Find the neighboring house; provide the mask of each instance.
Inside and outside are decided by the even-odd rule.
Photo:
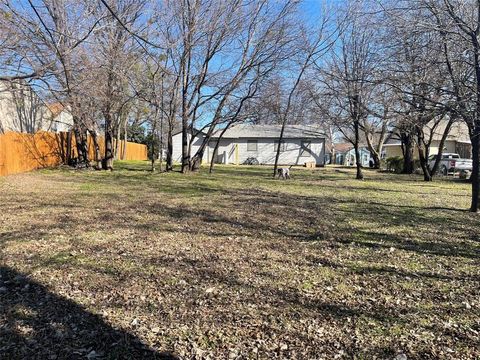
[[[467,125],[462,121],[458,121],[452,125],[444,145],[443,152],[454,153],[458,153],[460,157],[469,159],[472,157],[471,148],[471,142],[469,136],[469,131]],[[381,157],[384,159],[392,157],[403,157],[403,154],[400,140],[394,136],[391,136],[385,143],[382,150]],[[438,154],[439,150],[439,145],[445,128],[447,124],[448,120],[443,120],[438,126],[433,134],[432,143],[430,149],[430,155]],[[426,136],[432,132],[427,124],[425,131]],[[418,159],[418,150],[415,148],[414,155],[415,159]]]
[[[351,143],[334,143],[335,155],[335,164],[339,165],[350,166],[356,166],[356,160],[355,149]],[[366,146],[360,146],[359,151],[360,151],[361,165],[368,168],[370,160],[370,152]]]
[[[32,133],[42,129],[44,119],[48,116],[49,112],[42,100],[37,96],[30,86],[16,82],[10,82],[2,81],[0,84],[0,132],[12,131]]]
[[[226,164],[243,164],[248,158],[256,158],[260,164],[274,165],[281,129],[281,125],[255,125],[245,124],[233,126],[227,130],[220,141],[215,162]],[[287,125],[280,148],[279,165],[303,165],[308,162],[313,162],[318,166],[323,166],[325,162],[325,135],[315,127],[300,125]],[[182,132],[173,135],[173,160],[181,163],[182,151]],[[211,139],[204,153],[203,162],[210,162],[220,131],[218,131]],[[198,130],[192,144],[191,155],[194,155],[204,139],[205,134]]]
[[[330,142],[326,142],[325,147],[325,159],[324,161],[326,165],[329,164],[333,164],[334,162],[334,158],[333,160],[332,155],[334,155],[334,148],[332,143]]]
[[[10,131],[29,133],[34,133],[41,130],[48,131],[68,131],[73,121],[71,115],[58,104],[51,108],[45,104],[42,100],[29,85],[25,83],[0,81],[0,133]]]
[[[58,103],[49,104],[48,107],[51,114],[51,118],[49,131],[58,132],[66,132],[72,129],[73,123],[73,117],[71,114],[61,103],[57,102]]]

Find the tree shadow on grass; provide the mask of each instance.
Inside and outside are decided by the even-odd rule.
[[[206,193],[217,196],[205,204],[172,204],[125,198],[117,193],[97,194],[99,202],[104,198],[119,204],[116,213],[91,212],[89,218],[67,217],[58,211],[56,223],[18,232],[14,230],[1,235],[3,241],[39,238],[46,234],[79,231],[79,237],[85,227],[94,228],[99,224],[107,223],[115,227],[144,230],[160,230],[168,224],[179,227],[185,232],[204,234],[209,236],[256,235],[260,232],[270,235],[287,237],[293,240],[341,246],[354,242],[361,246],[373,248],[388,248],[393,247],[422,254],[431,254],[445,256],[459,256],[467,258],[478,258],[480,251],[473,229],[477,227],[477,219],[463,214],[459,208],[427,207],[405,204],[395,205],[367,199],[354,202],[329,196],[310,196],[279,193],[257,189],[237,189],[222,191],[212,186],[181,184],[175,188],[171,183],[162,187],[163,192],[179,193],[187,197]],[[76,199],[61,199],[58,203],[46,202],[34,203],[29,211],[38,208],[81,208],[85,211],[89,207]],[[150,216],[147,221],[137,222],[135,215],[139,211]],[[368,227],[358,227],[348,223],[351,219],[372,225]],[[13,209],[18,199],[11,200],[9,211]],[[412,236],[413,232],[422,236]],[[227,199],[235,199],[233,203]]]
[[[164,352],[158,352],[149,348],[133,335],[115,328],[108,324],[99,316],[86,311],[83,307],[70,300],[64,298],[50,292],[46,287],[7,267],[0,267],[0,359],[178,359],[172,353]]]
[[[381,275],[390,277],[391,276],[403,278],[423,278],[436,280],[451,281],[453,280],[463,282],[478,281],[480,280],[480,276],[476,275],[456,274],[445,274],[435,273],[431,271],[422,271],[424,270],[414,271],[406,270],[402,268],[378,264],[366,265],[355,264],[354,262],[348,263],[341,263],[321,256],[311,255],[306,255],[306,261],[312,266],[321,266],[344,271],[346,273],[354,273],[360,275]]]

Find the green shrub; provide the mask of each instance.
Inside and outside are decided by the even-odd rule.
[[[390,171],[397,173],[401,173],[403,170],[403,157],[397,156],[393,157],[390,157],[385,160],[387,170]]]

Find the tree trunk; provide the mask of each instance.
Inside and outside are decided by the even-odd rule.
[[[211,138],[213,132],[213,128],[210,128],[204,138],[199,148],[196,152],[194,156],[190,159],[190,170],[193,171],[198,171],[200,168],[205,150]],[[190,146],[193,141],[194,140],[190,140]],[[191,147],[189,147],[189,151],[191,151]]]
[[[373,167],[375,169],[380,169],[381,165],[381,160],[379,154],[376,152],[372,152],[371,155],[373,159],[374,164]]]
[[[81,166],[81,164],[86,167],[90,166],[89,162],[88,153],[88,146],[87,139],[86,130],[82,128],[76,128],[75,131],[76,149],[77,147],[78,161],[77,166]]]
[[[157,125],[159,109],[158,106],[155,106],[155,110],[152,128],[151,139],[152,139],[151,150],[152,148],[151,155],[151,171],[154,172],[155,170],[156,157],[155,154],[155,145],[157,138]]]
[[[114,143],[114,147],[113,158],[116,160],[120,159],[119,158],[121,143],[120,138],[121,140],[121,129],[118,125],[116,128],[116,135],[114,131],[112,131],[112,134],[114,134],[115,141]]]
[[[190,171],[198,171],[200,168],[204,152],[204,150],[203,149],[199,149],[195,155],[191,158],[190,163]]]
[[[283,120],[280,135],[278,141],[278,145],[276,153],[274,166],[273,173],[273,177],[275,178],[277,172],[279,159],[280,155],[281,144],[283,140],[283,137],[286,124],[286,114],[284,119]]]
[[[82,162],[83,162],[84,158],[84,152],[82,144],[82,140],[81,131],[79,128],[74,129],[75,143],[77,151],[77,165]]]
[[[425,143],[425,137],[422,123],[424,122],[420,121],[418,122],[421,124],[416,127],[417,137],[417,147],[419,156],[419,160],[423,173],[424,177],[424,181],[428,182],[433,181],[432,175],[429,168],[428,164],[429,150],[429,143]]]
[[[472,146],[472,172],[471,176],[472,186],[472,195],[470,211],[473,212],[479,212],[480,182],[480,129],[480,58],[479,60],[480,45],[478,41],[477,35],[476,33],[472,35],[472,42],[475,50],[474,53],[475,77],[476,81],[476,112],[470,133],[470,135]],[[480,8],[478,6],[477,15],[480,16]]]
[[[210,165],[209,173],[212,173],[216,155],[217,154],[220,142],[224,134],[230,126],[230,124],[228,124],[222,131],[219,136],[216,142],[212,156],[211,160]]]
[[[152,138],[151,145],[151,171],[154,172],[155,170],[155,152],[156,132],[156,124],[157,118],[156,120],[157,113],[156,111],[151,136],[151,140]]]
[[[353,147],[355,148],[356,164],[356,179],[359,180],[363,180],[364,178],[362,170],[361,160],[361,156],[359,148],[358,143]]]
[[[159,162],[160,172],[164,171],[163,170],[163,150],[164,146],[163,141],[164,136],[163,135],[163,109],[161,115],[160,124],[159,145]],[[162,103],[163,105],[163,101],[162,99]]]
[[[433,166],[430,170],[431,175],[434,176],[438,173],[438,168],[441,162],[441,158],[443,153],[443,149],[447,138],[451,128],[455,120],[453,117],[450,117],[449,121],[447,124],[439,144],[439,148],[437,156]]]
[[[155,170],[155,131],[153,131],[152,133],[152,137],[151,154],[151,171],[154,172]]]
[[[94,148],[95,159],[95,163],[96,163],[94,167],[97,170],[101,170],[102,168],[102,163],[101,159],[100,148],[98,142],[98,138],[95,130],[90,130],[90,135],[91,135]]]
[[[186,48],[184,50],[184,58],[183,58],[180,66],[182,74],[182,110],[181,114],[182,128],[182,161],[181,172],[185,174],[189,171],[190,163],[190,157],[188,139],[188,96],[188,90],[187,90],[189,79],[189,62],[191,54],[190,53],[190,48],[187,46],[190,44],[187,40]],[[193,128],[193,122],[192,125]]]
[[[412,137],[412,135],[408,133],[405,133],[401,135],[401,140],[403,144],[404,154],[403,164],[404,162],[402,173],[407,174],[412,174],[414,171],[414,145]]]
[[[479,159],[480,153],[480,120],[477,121],[471,134],[472,150],[472,162],[473,162],[471,178],[472,184],[472,195],[470,211],[473,212],[479,212],[480,184],[480,163]]]
[[[426,150],[419,142],[418,147],[419,157],[420,165],[421,165],[424,176],[424,181],[428,182],[433,181],[432,175],[429,168],[428,163],[428,154],[426,154]]]
[[[386,120],[382,126],[382,129],[380,135],[377,145],[376,151],[375,153],[377,154],[378,158],[378,168],[376,167],[378,169],[382,168],[381,167],[381,155],[382,151],[387,135],[388,126],[388,122]],[[377,161],[375,158],[374,157],[374,161]]]
[[[124,136],[123,147],[121,156],[121,160],[125,160],[126,156],[127,142],[127,131],[128,133],[127,126],[127,121],[125,121],[124,124]]]
[[[219,139],[217,139],[213,152],[210,163],[209,173],[212,173],[215,161],[216,155],[218,151],[220,140],[220,136]]]
[[[66,164],[71,165],[72,157],[72,131],[68,131],[67,133],[66,148]]]
[[[199,148],[196,152],[194,156],[190,159],[190,170],[193,171],[198,171],[200,168],[205,150],[211,138],[213,131],[211,127],[206,134]],[[192,139],[190,142],[190,146],[193,141]],[[191,147],[189,147],[189,151],[191,151]]]
[[[113,150],[113,136],[111,116],[108,112],[105,116],[105,152],[104,167],[102,167],[106,170],[113,170],[113,161],[114,157]]]
[[[172,158],[173,150],[172,129],[170,125],[169,127],[167,137],[167,145],[166,164],[166,171],[172,171],[173,169],[173,156]]]
[[[359,129],[359,125],[360,125],[358,120],[355,120],[354,123],[355,136],[354,143],[354,147],[356,159],[356,179],[359,180],[363,180],[364,178],[362,171],[361,158],[361,156],[359,146],[359,135],[360,137]]]
[[[182,167],[181,169],[182,173],[187,173],[189,169],[190,164],[190,160],[188,150],[189,149],[188,144],[188,120],[186,116],[186,109],[185,112],[182,116]]]
[[[379,154],[373,145],[372,140],[369,133],[365,132],[365,136],[367,143],[368,148],[370,152],[371,157],[372,157],[374,162],[374,166],[372,166],[376,169],[380,169],[380,158]]]

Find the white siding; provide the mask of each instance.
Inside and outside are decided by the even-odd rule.
[[[301,156],[301,147],[302,139],[285,139],[285,151],[280,153],[279,164],[284,165],[302,165],[307,162],[314,162],[318,165],[324,165],[324,139],[305,139],[306,141],[310,141],[310,151],[305,151],[305,156]],[[248,151],[247,148],[248,139],[238,139],[239,153],[239,164],[243,163],[248,157],[255,157],[262,164],[274,164],[276,155],[275,148],[275,143],[279,140],[271,138],[258,138],[258,144],[257,151]]]
[[[247,148],[248,139],[222,139],[218,149],[216,162],[234,164],[243,164],[247,158],[253,157],[257,159],[260,164],[266,164],[270,165],[274,164],[276,155],[275,148],[276,139],[270,138],[249,139],[252,140],[257,140],[257,151],[248,151]],[[324,165],[324,157],[325,153],[324,144],[324,139],[304,139],[311,142],[310,151],[307,150],[305,156],[301,156],[301,147],[302,139],[285,139],[285,151],[280,153],[279,165],[302,165],[307,162],[314,162],[318,165]],[[174,162],[180,163],[182,150],[182,133],[173,136],[173,158]],[[204,155],[203,162],[210,162],[213,151],[216,142],[216,138],[210,141]],[[192,156],[197,151],[199,146],[203,140],[203,136],[197,137],[192,145]],[[235,149],[238,145],[238,150]]]
[[[10,131],[33,133],[43,129],[49,125],[50,113],[47,108],[34,92],[27,86],[15,84],[14,85],[4,82],[0,82],[0,133]]]
[[[182,159],[182,133],[178,133],[172,137],[172,144],[173,152],[172,156],[173,158],[173,162],[177,163],[181,163]],[[202,143],[204,137],[201,133],[194,139],[191,149],[191,153],[192,157],[197,151]],[[204,162],[208,161],[209,155],[210,152],[208,146],[204,152],[203,161]],[[188,140],[190,143],[190,135],[188,135]]]
[[[13,131],[19,132],[34,133],[41,130],[46,131],[53,131],[57,132],[70,130],[73,124],[73,117],[68,111],[64,110],[54,118],[52,113],[49,109],[30,87],[26,85],[12,85],[5,82],[0,82],[0,132]]]
[[[219,145],[217,152],[216,161],[217,163],[230,164],[236,164],[236,151],[235,149],[236,143],[230,139],[221,139]],[[217,141],[217,139],[212,139],[209,144],[209,150],[208,161],[211,161],[211,156],[213,156],[213,152]]]
[[[73,126],[73,117],[68,111],[64,110],[59,114],[52,120],[50,128],[44,130],[48,130],[58,132],[65,132],[70,131],[70,130]]]
[[[183,134],[179,133],[172,137],[172,156],[173,162],[180,163],[181,163],[182,151],[182,135]]]

